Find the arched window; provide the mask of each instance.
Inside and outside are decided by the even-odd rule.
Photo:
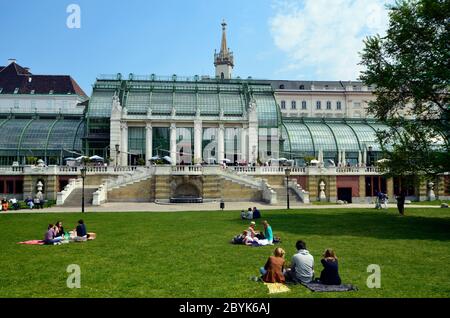
[[[224,78],[224,74],[225,73],[221,72],[221,77],[222,81]]]
[[[285,89],[285,85],[284,84],[280,84],[282,85],[279,85],[279,89]]]

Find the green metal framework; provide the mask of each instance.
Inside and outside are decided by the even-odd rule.
[[[2,157],[14,158],[15,161],[24,162],[24,157],[38,157],[48,161],[49,157],[54,159],[51,161],[56,161],[60,162],[62,157],[72,156],[77,153],[81,153],[82,149],[82,139],[84,132],[84,120],[79,118],[74,119],[64,118],[43,119],[37,118],[6,118],[0,124],[0,134],[4,137],[0,139],[0,152]]]
[[[324,157],[329,158],[337,158],[338,151],[346,151],[348,158],[358,158],[358,152],[367,150],[369,146],[376,152],[381,151],[376,135],[377,130],[388,130],[387,126],[367,120],[317,119],[306,119],[284,118],[283,121],[282,135],[284,142],[283,149],[283,153],[290,158],[297,158],[312,155],[316,156],[321,149],[324,153]]]

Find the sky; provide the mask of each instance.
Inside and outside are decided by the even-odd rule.
[[[121,73],[126,76],[130,73],[141,75],[155,74],[163,76],[175,74],[181,76],[214,75],[213,56],[214,50],[220,48],[222,19],[227,20],[227,44],[234,53],[235,65],[233,75],[245,78],[296,80],[356,80],[360,71],[358,52],[363,48],[363,40],[367,35],[384,34],[388,24],[386,0],[170,0],[0,0],[0,27],[3,32],[0,44],[0,65],[6,64],[9,58],[15,58],[18,64],[30,68],[33,74],[46,74],[71,75],[89,96],[97,75]],[[76,5],[79,10],[78,16],[71,5]]]

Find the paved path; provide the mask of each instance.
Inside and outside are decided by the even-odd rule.
[[[210,211],[219,210],[219,201],[215,202],[211,202],[190,204],[174,204],[140,203],[127,202],[121,203],[106,203],[101,206],[90,206],[85,208],[85,212],[170,212],[193,211]],[[286,205],[269,205],[259,202],[225,202],[225,210],[246,210],[250,207],[256,206],[261,210],[286,209]],[[291,209],[330,209],[343,208],[374,209],[374,204],[355,204],[339,205],[335,204],[325,205],[314,205],[299,205],[291,206]],[[13,213],[58,213],[65,212],[72,213],[81,212],[81,207],[68,207],[54,206],[54,207],[36,210],[25,210],[2,212],[0,214]],[[440,206],[408,205],[405,208],[440,208]],[[391,203],[390,208],[396,208],[396,205]]]

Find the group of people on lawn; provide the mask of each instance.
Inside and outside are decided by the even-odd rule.
[[[3,211],[14,210],[18,210],[20,209],[20,205],[19,201],[15,198],[14,197],[8,200],[4,197],[1,201],[1,210]],[[24,201],[25,205],[30,209],[36,208],[39,209],[39,208],[43,209],[44,207],[45,200],[43,200],[43,198],[38,195],[36,195],[34,199],[30,197],[27,197]]]
[[[261,277],[264,282],[273,283],[283,283],[287,282],[302,283],[308,283],[315,282],[327,285],[341,285],[341,279],[338,272],[338,259],[335,253],[332,249],[326,249],[321,260],[323,267],[319,278],[314,278],[314,258],[307,249],[305,241],[299,240],[296,244],[297,253],[292,258],[291,265],[286,267],[285,255],[285,251],[279,247],[274,250],[274,255],[269,257],[264,267],[260,268]]]
[[[270,225],[266,219],[262,223],[264,230],[259,232],[256,229],[256,222],[252,221],[249,227],[241,233],[238,237],[234,238],[235,242],[244,244],[250,246],[258,246],[273,245],[274,241],[273,231]]]
[[[78,242],[82,242],[93,238],[93,233],[88,233],[84,221],[80,219],[75,229],[69,232],[65,232],[62,222],[58,221],[54,224],[49,224],[43,240],[45,245],[59,245],[63,243],[68,243],[71,241]]]

